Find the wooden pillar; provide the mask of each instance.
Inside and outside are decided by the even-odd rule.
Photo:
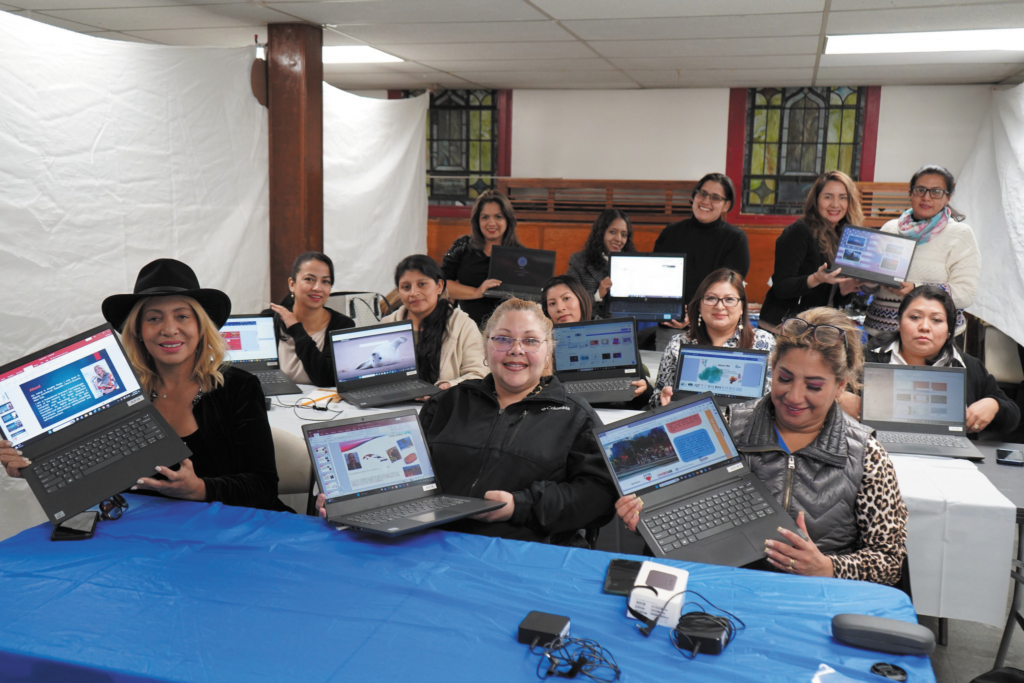
[[[278,302],[285,296],[292,263],[299,254],[310,250],[323,251],[323,101],[322,28],[307,24],[269,24],[267,53],[268,71],[270,264],[272,301]]]

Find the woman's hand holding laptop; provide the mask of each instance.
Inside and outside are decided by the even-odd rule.
[[[31,462],[22,457],[21,451],[15,450],[11,441],[0,441],[0,465],[2,465],[9,476],[15,478],[21,478],[20,470],[25,467],[31,465]]]

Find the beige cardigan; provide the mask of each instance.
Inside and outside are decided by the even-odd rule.
[[[442,345],[439,366],[439,377],[436,385],[446,382],[453,386],[467,379],[481,379],[490,373],[484,363],[484,351],[481,331],[469,316],[460,309],[455,309],[448,323],[447,334]],[[406,308],[402,306],[392,314],[383,318],[381,322],[391,322],[406,320]]]

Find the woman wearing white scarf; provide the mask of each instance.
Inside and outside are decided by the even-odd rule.
[[[980,252],[972,228],[962,221],[966,218],[948,205],[955,188],[954,177],[946,168],[935,165],[925,165],[911,177],[909,193],[912,206],[898,219],[891,220],[882,227],[881,231],[912,237],[918,242],[907,279],[902,288],[880,287],[867,313],[864,326],[870,337],[898,329],[898,308],[905,295],[917,286],[925,284],[939,285],[951,295],[957,310],[955,335],[961,334],[967,328],[962,312],[972,304],[977,288],[980,266]]]

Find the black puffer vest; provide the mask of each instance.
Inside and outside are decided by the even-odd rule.
[[[867,441],[874,431],[849,417],[835,405],[830,409],[819,435],[810,445],[790,455],[779,447],[774,427],[774,407],[769,396],[758,400],[732,406],[729,413],[731,432],[748,466],[796,519],[798,511],[804,511],[808,534],[824,554],[846,554],[859,549],[859,535],[856,524],[855,503],[861,487]]]

